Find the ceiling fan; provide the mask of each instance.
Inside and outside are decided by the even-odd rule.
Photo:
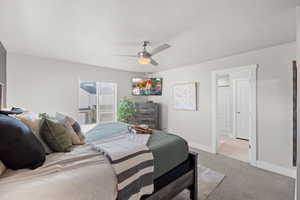
[[[154,49],[151,53],[148,52],[146,48],[151,43],[148,41],[143,41],[143,50],[137,53],[137,55],[121,55],[119,56],[133,57],[137,58],[138,63],[141,64],[151,64],[155,66],[160,65],[151,57],[154,55],[160,53],[160,52],[165,50],[171,47],[169,44],[163,44],[155,48]]]

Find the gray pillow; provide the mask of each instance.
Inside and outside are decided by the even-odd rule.
[[[78,136],[80,140],[84,145],[85,141],[85,137],[78,122],[71,117],[67,115],[60,113],[57,112],[56,114],[56,118],[61,121],[61,120],[66,122],[70,124],[75,132]]]

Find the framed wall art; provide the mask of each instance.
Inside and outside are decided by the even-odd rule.
[[[174,109],[179,110],[196,111],[197,109],[197,86],[196,82],[190,82],[188,83],[183,83],[175,84],[173,87],[173,93]]]

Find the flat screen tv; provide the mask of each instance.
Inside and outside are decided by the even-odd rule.
[[[132,95],[137,96],[150,96],[154,95],[158,96],[162,95],[162,78],[133,78],[132,81]]]

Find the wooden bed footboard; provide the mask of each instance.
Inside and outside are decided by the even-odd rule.
[[[190,191],[190,196],[191,200],[198,200],[198,153],[192,152],[190,152],[191,157],[192,157],[194,169],[193,167],[193,184],[188,188]]]
[[[191,159],[193,165],[192,169],[172,182],[167,185],[154,193],[150,196],[145,199],[150,200],[170,200],[173,198],[185,189],[189,189],[190,191],[190,199],[193,200],[197,200],[198,198],[198,181],[197,183],[198,177],[198,172],[197,168],[198,162],[198,154],[190,151],[189,155],[189,159]]]

